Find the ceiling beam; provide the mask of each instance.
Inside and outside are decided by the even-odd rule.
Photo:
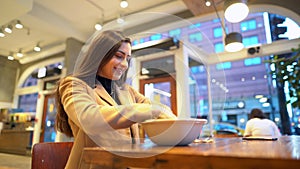
[[[270,44],[265,44],[260,46],[260,50],[259,53],[251,54],[247,53],[249,48],[245,48],[242,50],[238,52],[234,52],[232,53],[228,52],[213,54],[208,55],[204,60],[206,64],[214,64],[224,62],[234,61],[249,58],[259,57],[271,55],[277,55],[286,53],[290,53],[292,48],[298,48],[300,43],[300,38],[296,39],[288,40],[282,40],[273,42]]]

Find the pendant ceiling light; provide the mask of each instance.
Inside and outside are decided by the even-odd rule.
[[[120,4],[121,8],[127,8],[128,7],[128,3],[127,0],[121,0]]]
[[[101,23],[99,22],[94,25],[96,26],[94,26],[97,31],[101,30],[103,27],[102,21]]]
[[[18,20],[17,20],[15,26],[17,29],[21,29],[25,26]]]
[[[14,60],[13,53],[11,51],[10,53],[7,58],[9,59],[7,60]]]
[[[125,22],[123,14],[119,14],[119,17],[117,19],[117,23],[120,24],[124,23]]]
[[[241,21],[247,17],[249,12],[249,9],[247,5],[247,0],[226,0],[224,1],[224,5],[225,13],[224,11],[225,19],[228,21],[232,23],[236,23]]]
[[[225,40],[225,50],[229,52],[236,52],[242,50],[244,46],[242,42],[242,35],[240,33],[236,32],[233,32],[226,35]]]
[[[16,55],[20,58],[23,57],[22,49],[19,49],[19,50]]]
[[[211,4],[210,0],[205,0],[205,4],[207,7],[211,6]]]
[[[34,47],[34,51],[39,52],[41,51],[41,48],[39,43],[36,43],[38,44]]]
[[[7,25],[9,26],[5,27],[4,31],[8,33],[12,33],[12,28],[13,30],[12,25]]]
[[[0,29],[0,37],[5,37],[5,33],[3,31],[1,27]]]
[[[91,0],[87,0],[87,1],[97,8],[98,9],[99,9],[101,13],[101,17],[99,22],[97,22],[94,26],[95,30],[99,31],[102,30],[102,29],[104,25],[105,18],[104,17],[104,9],[93,1]]]

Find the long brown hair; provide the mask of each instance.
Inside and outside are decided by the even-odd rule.
[[[100,41],[95,38],[90,42],[88,43],[95,43],[97,44],[93,44],[93,47],[88,49],[87,53],[88,57],[100,57],[96,53],[98,52],[90,51],[91,50],[96,50],[95,45],[104,45],[101,43],[108,43],[109,39],[115,38],[118,39],[123,36],[123,38],[113,45],[103,57],[104,58],[100,58],[100,63],[98,67],[102,67],[109,62],[109,60],[113,57],[120,47],[123,41],[124,42],[131,44],[131,42],[129,38],[125,38],[120,32],[116,31],[105,31],[101,33],[103,34],[107,34],[102,36],[96,36],[103,39]],[[57,112],[56,116],[55,127],[57,131],[61,132],[70,137],[73,137],[73,133],[68,121],[68,116],[66,112],[65,111],[63,103],[61,101],[61,97],[59,89],[60,88],[60,84],[63,79],[61,79],[61,80],[57,82],[57,88],[56,86],[55,96]],[[121,78],[117,83],[119,85],[123,84],[125,82],[127,74],[127,69],[126,71]],[[97,72],[95,70],[94,80],[96,80],[96,74]],[[95,87],[90,85],[89,82],[85,82],[91,87]],[[85,45],[81,51],[85,50],[86,46]],[[78,79],[79,78],[84,81],[84,79],[81,79],[79,75]],[[70,75],[76,77],[78,77],[75,75]],[[108,39],[105,41],[106,37]]]
[[[62,81],[58,81],[57,84],[56,90],[54,94],[55,98],[55,103],[57,112],[56,116],[55,125],[55,129],[60,132],[65,134],[66,135],[70,137],[73,137],[73,134],[70,126],[68,122],[68,118],[67,114],[64,109],[64,107],[61,101],[61,98],[59,90],[60,82]]]

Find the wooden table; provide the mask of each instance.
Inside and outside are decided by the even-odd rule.
[[[187,146],[165,147],[152,144],[146,144],[134,145],[110,148],[99,148],[101,147],[85,148],[83,151],[80,168],[84,168],[92,164],[93,165],[99,168],[104,168],[115,169],[131,167],[166,169],[237,169],[255,169],[259,168],[270,169],[300,169],[300,136],[283,136],[276,141],[250,141],[242,140],[242,138],[215,138],[213,143],[193,143]]]

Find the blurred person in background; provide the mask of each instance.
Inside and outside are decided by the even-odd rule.
[[[277,126],[274,122],[266,118],[266,117],[262,111],[261,109],[254,108],[253,110],[252,108],[250,115],[250,119],[247,121],[245,130],[244,135],[244,137],[254,136],[261,136],[280,137],[281,135],[281,134],[278,127]]]

